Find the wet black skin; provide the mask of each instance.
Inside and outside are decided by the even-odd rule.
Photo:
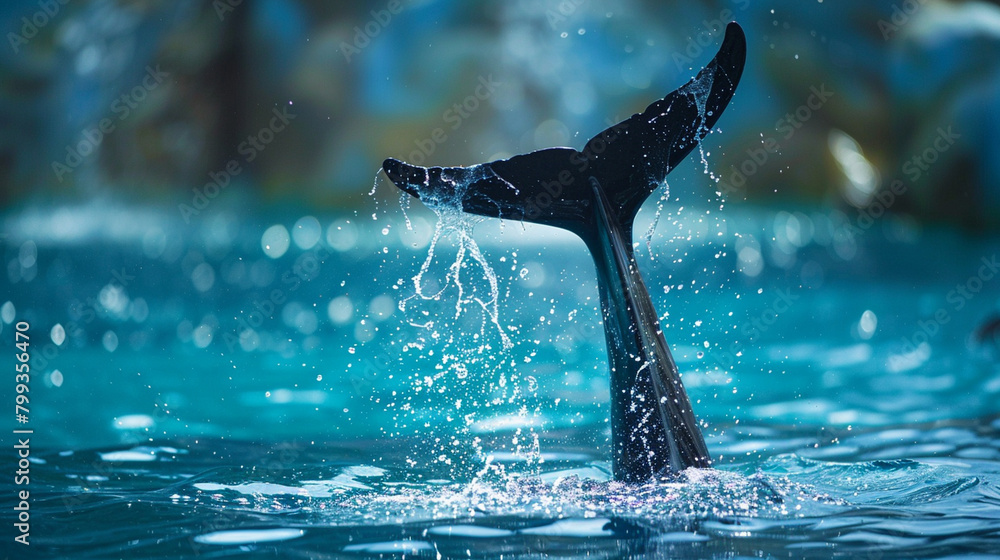
[[[468,185],[460,196],[463,210],[472,214],[551,225],[572,231],[583,238],[596,264],[611,373],[612,472],[617,480],[641,483],[691,467],[704,468],[711,466],[709,453],[676,366],[659,325],[656,312],[634,260],[632,245],[632,221],[644,201],[712,128],[732,98],[743,70],[746,53],[745,35],[737,23],[730,23],[717,56],[691,81],[638,113],[592,138],[583,149],[551,148],[467,168],[418,167],[390,158],[383,163],[383,170],[397,187],[418,198],[456,197],[456,185]]]

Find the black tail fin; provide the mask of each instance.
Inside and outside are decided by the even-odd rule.
[[[746,52],[745,36],[738,24],[730,23],[723,44],[715,58],[690,82],[647,107],[645,111],[608,128],[590,140],[581,151],[568,148],[551,148],[471,167],[417,167],[391,158],[382,163],[386,174],[398,187],[418,198],[460,199],[463,210],[475,214],[559,226],[582,234],[592,226],[594,200],[589,178],[596,178],[616,211],[618,221],[630,231],[632,219],[643,202],[672,169],[680,163],[712,128],[730,101],[742,74]]]
[[[465,212],[486,216],[528,221],[565,228],[578,234],[587,243],[596,263],[611,373],[611,417],[614,476],[621,481],[644,482],[655,476],[691,467],[706,468],[712,463],[678,371],[659,326],[656,313],[632,255],[632,222],[641,204],[675,166],[693,150],[714,125],[730,101],[741,76],[746,54],[745,35],[736,23],[729,24],[721,51],[694,79],[637,114],[592,138],[581,152],[570,148],[552,148],[471,167],[423,168],[387,158],[382,169],[399,188],[429,203],[460,205]]]

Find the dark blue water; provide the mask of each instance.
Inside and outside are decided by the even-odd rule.
[[[484,223],[475,230],[483,262],[466,252],[457,266],[458,237],[440,240],[420,288],[425,295],[445,289],[438,299],[414,298],[413,278],[427,257],[435,217],[417,208],[408,211],[414,230],[392,203],[372,216],[329,216],[290,211],[268,220],[219,208],[188,226],[173,214],[141,209],[93,206],[11,214],[4,219],[5,295],[0,302],[2,350],[13,364],[15,323],[26,320],[31,338],[30,422],[6,429],[31,428],[30,547],[17,544],[9,523],[0,546],[9,557],[331,557],[379,555],[422,557],[830,557],[933,557],[995,553],[1000,542],[1000,355],[991,329],[979,329],[997,310],[1000,280],[989,275],[996,243],[887,216],[852,234],[845,214],[667,208],[649,242],[638,237],[638,258],[718,467],[635,488],[609,480],[607,366],[593,267],[582,243],[551,230]],[[10,520],[18,487],[5,475],[1,500]],[[482,262],[495,271],[497,293],[484,278]],[[4,462],[12,476],[14,452]]]

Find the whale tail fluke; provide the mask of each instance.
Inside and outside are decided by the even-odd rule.
[[[630,231],[632,220],[643,202],[675,167],[690,153],[713,127],[732,98],[742,73],[746,54],[745,36],[739,25],[730,22],[722,45],[716,57],[688,83],[648,106],[646,110],[608,128],[589,140],[583,149],[551,148],[470,167],[419,167],[391,158],[384,160],[383,169],[392,182],[408,193],[423,200],[459,203],[465,212],[484,216],[526,221],[566,228],[579,234],[586,231],[591,220],[594,201],[589,179],[595,178],[616,210],[618,221]]]
[[[583,149],[551,148],[470,167],[419,167],[390,158],[383,163],[384,172],[399,188],[432,206],[445,205],[483,216],[526,221],[564,228],[578,234],[589,247],[596,265],[611,371],[611,416],[614,475],[618,479],[636,483],[691,467],[708,467],[712,462],[677,369],[660,329],[657,315],[634,260],[632,248],[632,222],[642,203],[711,130],[731,100],[741,77],[746,55],[746,41],[741,27],[731,22],[717,56],[688,83],[648,106],[646,110],[606,129],[586,143]]]

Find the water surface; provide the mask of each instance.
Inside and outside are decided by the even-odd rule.
[[[31,551],[34,555],[87,557],[302,556],[535,557],[544,552],[568,557],[759,556],[937,557],[960,553],[993,554],[1000,539],[1000,371],[993,334],[975,335],[996,308],[1000,281],[981,273],[997,244],[888,217],[855,235],[846,235],[844,214],[685,210],[667,204],[650,244],[638,238],[640,262],[718,468],[638,487],[612,482],[609,477],[606,361],[593,266],[581,242],[549,229],[482,223],[476,233],[485,261],[498,275],[498,328],[474,301],[491,295],[478,261],[465,261],[466,312],[454,317],[454,292],[399,310],[427,253],[433,218],[413,208],[411,232],[401,217],[316,216],[299,211],[273,221],[218,210],[190,227],[169,215],[135,209],[72,208],[7,216],[4,249],[9,292],[0,312],[2,345],[13,355],[13,322],[29,321],[32,339]],[[443,286],[456,249],[444,242],[425,281]],[[15,488],[8,480],[3,500],[8,508]]]

